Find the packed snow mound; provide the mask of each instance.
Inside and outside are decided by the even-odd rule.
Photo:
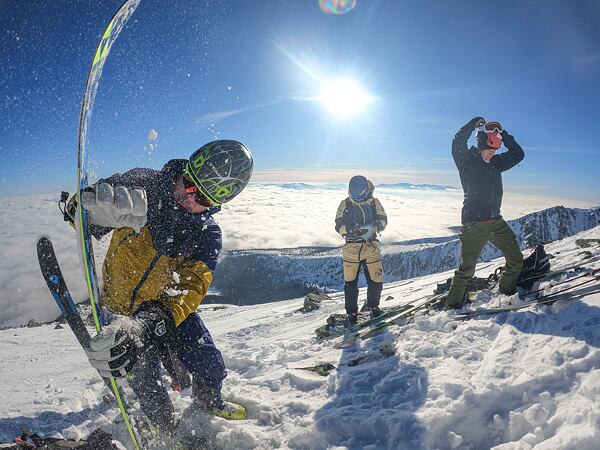
[[[406,325],[389,327],[384,333],[339,351],[334,346],[339,340],[318,340],[313,332],[330,314],[343,312],[343,293],[337,292],[316,311],[301,313],[303,298],[251,306],[203,305],[199,311],[225,358],[229,374],[224,383],[224,396],[247,407],[250,419],[235,423],[212,417],[197,417],[190,428],[204,434],[214,449],[485,449],[596,449],[600,436],[600,294],[458,322],[446,311],[419,314]],[[89,365],[70,330],[45,327],[0,330],[0,358],[7,363],[0,366],[2,405],[0,424],[0,441],[13,439],[24,424],[41,433],[81,439],[99,426],[110,432],[126,447],[129,443],[115,407],[102,402],[105,386]],[[599,227],[546,246],[555,270],[578,264],[600,268]],[[451,276],[451,271],[385,285],[382,306],[391,306],[432,293],[437,284]],[[480,294],[471,308],[507,303],[511,299],[494,292]],[[182,415],[191,402],[189,390],[169,394]],[[297,368],[326,362],[336,367],[325,376]],[[503,263],[502,259],[479,265],[479,277]],[[381,356],[381,347],[394,350],[390,357]],[[365,355],[369,356],[356,366],[349,363]],[[575,243],[588,238],[585,250]],[[553,282],[567,280],[564,275],[554,278]],[[567,287],[578,281],[567,281],[562,286]]]

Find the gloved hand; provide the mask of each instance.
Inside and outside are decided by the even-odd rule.
[[[349,224],[351,225],[346,225],[346,235],[361,235],[364,231],[359,226],[354,224]]]
[[[470,120],[468,124],[472,125],[474,130],[476,128],[477,128],[485,124],[486,122],[486,120],[482,117],[474,117],[474,118]]]
[[[505,146],[506,147],[511,145],[515,143],[515,139],[514,136],[513,136],[506,131],[508,130],[504,130],[500,133],[502,137],[502,141]]]
[[[130,188],[120,185],[114,187],[108,183],[98,183],[94,189],[84,190],[81,197],[83,207],[87,210],[89,217],[91,223],[100,226],[114,228],[131,227],[138,233],[147,221],[147,199],[145,190],[141,188]]]
[[[135,365],[141,352],[145,349],[163,342],[173,333],[176,327],[175,322],[170,312],[158,302],[150,301],[143,304],[133,318],[121,317],[105,328],[102,334],[92,338],[89,349],[85,350],[91,364],[104,377],[122,377],[128,374]]]

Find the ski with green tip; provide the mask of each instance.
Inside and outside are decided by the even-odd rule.
[[[106,28],[96,49],[88,74],[83,96],[80,118],[78,142],[77,188],[76,195],[77,203],[80,207],[75,221],[78,234],[78,242],[81,253],[92,313],[97,333],[101,332],[103,324],[99,315],[101,308],[97,274],[95,266],[91,236],[87,214],[82,205],[81,199],[82,193],[88,184],[88,170],[86,156],[86,150],[88,143],[88,131],[94,103],[94,99],[98,89],[100,77],[111,48],[126,23],[139,5],[140,0],[126,0],[112,18]],[[110,383],[130,438],[136,450],[141,448],[135,431],[131,423],[125,406],[114,378],[110,378]]]

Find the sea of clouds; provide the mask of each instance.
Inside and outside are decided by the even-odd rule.
[[[26,196],[0,198],[0,316],[0,326],[14,326],[26,323],[30,319],[53,320],[59,313],[41,277],[37,261],[35,243],[40,236],[47,235],[52,239],[67,282],[76,301],[87,298],[74,232],[64,221],[57,207],[59,192]],[[251,184],[251,185],[216,216],[223,231],[225,249],[286,248],[304,246],[341,246],[344,240],[334,230],[334,219],[339,204],[348,195],[345,185],[269,184]],[[441,190],[433,189],[376,188],[375,194],[381,201],[388,215],[390,225],[381,235],[382,242],[396,242],[405,240],[454,234],[453,228],[459,225],[463,191],[454,189]],[[591,207],[587,204],[511,194],[506,194],[503,207],[504,216],[509,219],[559,204],[574,207]],[[100,246],[96,252],[100,263],[104,246]]]

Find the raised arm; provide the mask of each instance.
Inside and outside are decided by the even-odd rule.
[[[465,124],[456,134],[452,143],[452,155],[457,167],[460,167],[464,161],[472,157],[473,153],[469,150],[467,142],[470,136],[480,123],[484,122],[483,117],[475,117]]]
[[[501,154],[495,155],[492,157],[491,161],[500,171],[504,171],[508,170],[516,165],[525,158],[524,152],[521,146],[516,141],[513,136],[509,134],[505,129],[502,133],[502,141],[508,151]]]

